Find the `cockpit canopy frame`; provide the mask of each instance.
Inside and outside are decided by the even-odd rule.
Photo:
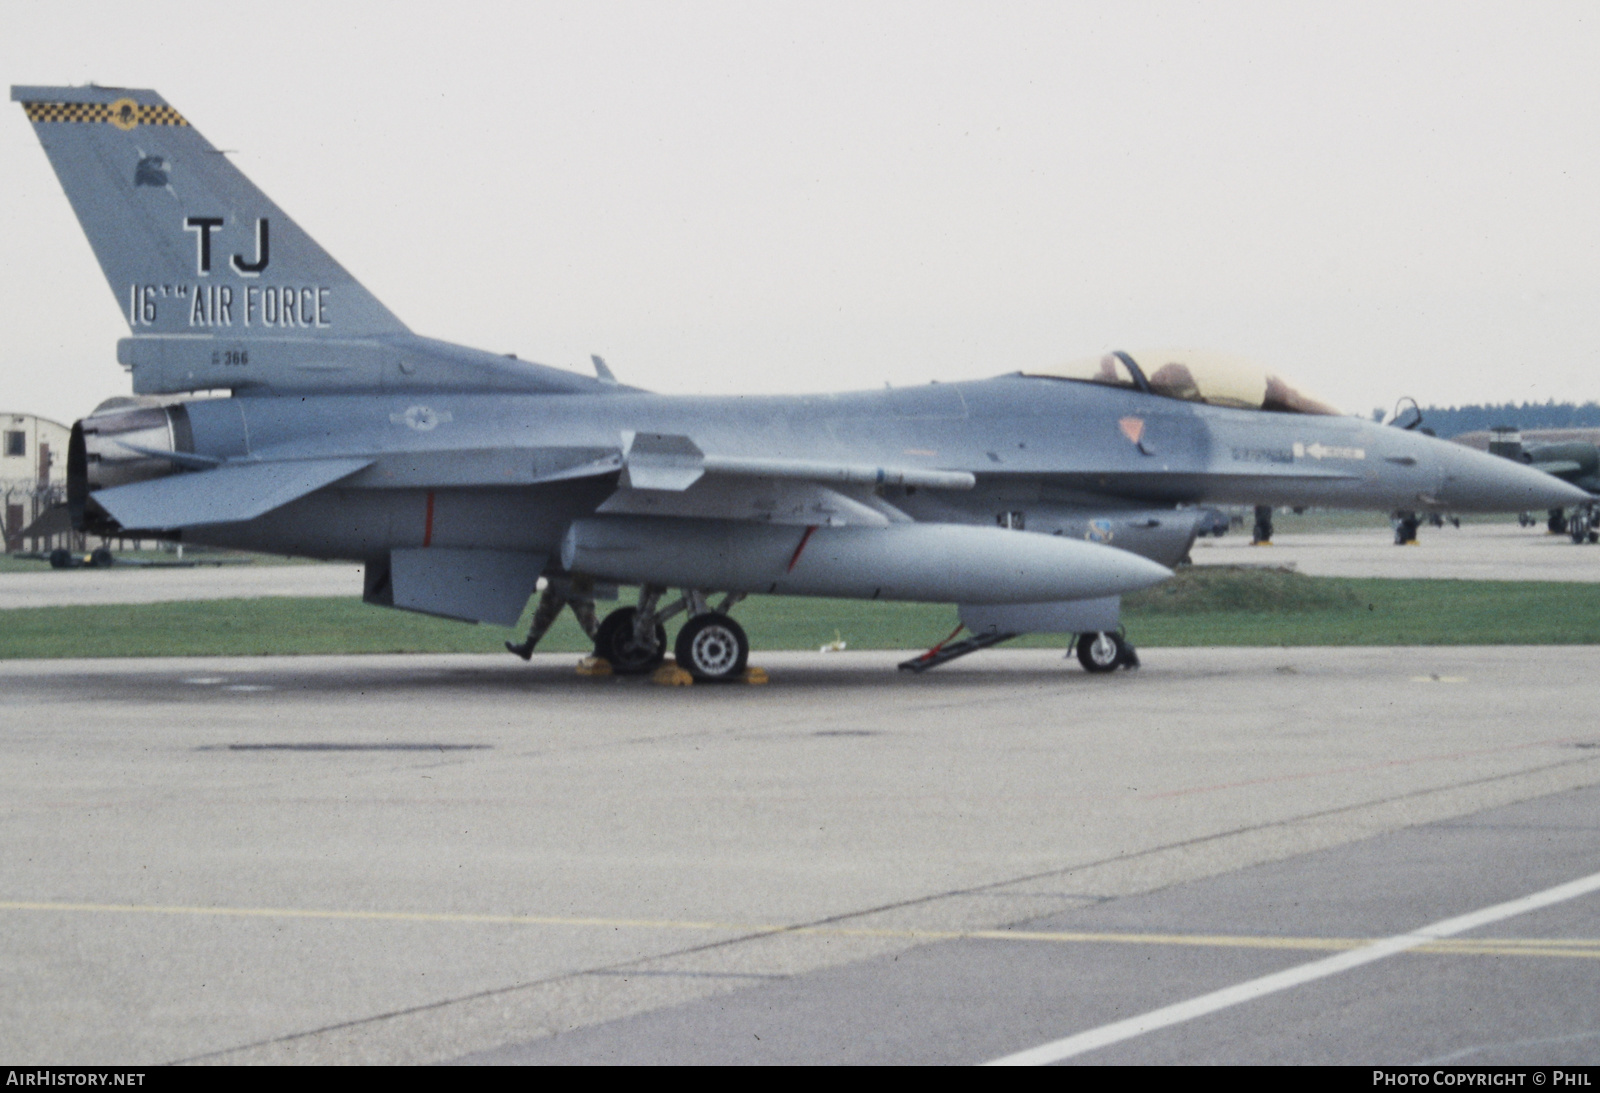
[[[1193,350],[1145,350],[1136,355],[1118,350],[1099,357],[1070,362],[1059,367],[1021,373],[1025,375],[1085,382],[1140,391],[1166,398],[1228,408],[1341,417],[1341,411],[1245,358]]]

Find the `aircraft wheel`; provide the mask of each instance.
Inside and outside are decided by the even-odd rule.
[[[114,565],[114,558],[111,551],[103,546],[93,551],[90,555],[88,564],[94,568],[108,568]]]
[[[68,569],[74,567],[74,557],[70,551],[60,548],[50,551],[49,560],[50,566],[55,569]]]
[[[729,616],[714,611],[691,618],[682,628],[675,642],[674,651],[678,665],[699,681],[727,681],[742,678],[748,661],[749,641],[741,626]]]
[[[629,607],[610,612],[600,624],[596,632],[594,655],[610,663],[614,672],[620,675],[635,675],[648,673],[665,660],[666,642],[665,626],[656,624],[653,640],[648,646],[637,643],[634,638],[634,622],[637,612],[635,608]]]
[[[1113,672],[1124,660],[1124,642],[1118,634],[1106,632],[1080,634],[1077,643],[1077,656],[1086,671],[1093,673]]]

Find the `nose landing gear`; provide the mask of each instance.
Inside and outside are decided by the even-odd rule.
[[[1111,632],[1079,634],[1076,644],[1076,652],[1081,665],[1090,673],[1108,673],[1119,667],[1125,667],[1131,669],[1139,667],[1139,659],[1135,650],[1122,635]]]

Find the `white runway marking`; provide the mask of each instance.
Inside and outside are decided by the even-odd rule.
[[[1517,899],[1449,919],[1351,951],[1295,967],[997,1059],[985,1065],[1043,1065],[1068,1059],[1122,1041],[1365,965],[1439,940],[1600,890],[1600,872]]]

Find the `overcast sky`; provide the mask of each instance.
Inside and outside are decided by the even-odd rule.
[[[183,3],[0,3],[0,67],[8,84],[96,83],[157,89],[416,332],[581,370],[600,352],[624,381],[667,392],[815,391],[979,377],[1138,346],[1196,346],[1253,356],[1354,413],[1410,395],[1425,403],[1600,398],[1600,7],[1590,3],[819,3]],[[114,357],[123,319],[19,106],[6,102],[0,149],[8,195],[0,210],[0,406],[70,421],[130,386]]]

